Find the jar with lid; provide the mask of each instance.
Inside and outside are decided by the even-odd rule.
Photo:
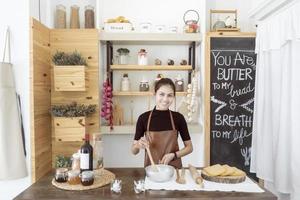
[[[72,156],[72,170],[80,170],[80,153],[74,153]]]
[[[57,168],[55,174],[55,181],[60,183],[67,182],[68,177],[67,175],[68,169],[66,168]]]
[[[147,53],[145,49],[140,49],[140,51],[138,53],[138,65],[147,65],[148,63]]]
[[[79,13],[79,7],[76,5],[72,5],[74,6],[71,6],[70,23],[70,28],[73,29],[78,29],[80,28]]]
[[[93,184],[94,182],[94,175],[93,171],[83,171],[81,175],[81,184],[84,186],[89,186]]]
[[[184,82],[183,78],[179,75],[177,75],[175,79],[175,88],[176,92],[183,92],[184,90]]]
[[[147,81],[144,77],[140,82],[139,87],[139,91],[149,91],[149,84],[148,79]]]
[[[128,77],[128,74],[126,73],[124,74],[123,75],[121,82],[121,91],[129,91],[130,89],[130,81]]]
[[[85,6],[85,28],[95,28],[94,17],[94,7],[90,5],[86,5],[88,6]]]
[[[66,27],[66,9],[64,5],[60,4],[56,6],[56,10],[55,15],[56,13],[55,20],[55,28],[60,29],[65,29]]]
[[[73,185],[81,184],[80,183],[80,179],[79,174],[80,176],[80,170],[70,170],[68,173],[68,184]]]

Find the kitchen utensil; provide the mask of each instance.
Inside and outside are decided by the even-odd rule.
[[[181,169],[181,176],[179,170],[180,169],[176,169],[176,176],[177,174],[176,182],[180,184],[185,184],[186,183],[185,178],[185,169],[183,169],[185,168]]]
[[[202,188],[203,186],[203,180],[201,176],[198,172],[196,168],[193,166],[189,164],[188,167],[189,165],[189,170],[193,179],[196,183],[197,184],[201,186]]]
[[[165,182],[170,181],[174,174],[174,170],[175,170],[173,166],[160,164],[155,166],[158,168],[158,172],[153,171],[153,167],[151,165],[146,167],[145,169],[146,173],[146,175],[149,179],[150,180],[154,182]]]
[[[152,167],[154,172],[158,172],[158,169],[153,160],[152,154],[151,153],[149,147],[147,147],[146,150],[150,160],[151,164]]]

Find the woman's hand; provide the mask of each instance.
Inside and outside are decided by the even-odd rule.
[[[145,148],[149,147],[149,143],[145,136],[142,137],[138,140],[136,144],[137,148],[141,149],[145,149]]]
[[[169,162],[173,160],[175,156],[175,154],[173,153],[167,153],[169,154],[165,154],[160,162],[161,164],[165,164],[165,165],[169,164]]]

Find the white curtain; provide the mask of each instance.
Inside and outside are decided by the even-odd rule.
[[[251,172],[256,172],[258,177],[265,180],[268,187],[274,190],[281,199],[300,200],[300,152],[300,121],[300,13],[300,5],[299,1],[284,10],[258,23],[256,43],[257,63],[255,93],[255,106],[253,128],[251,168]]]

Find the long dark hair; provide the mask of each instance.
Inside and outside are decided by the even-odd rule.
[[[175,97],[175,85],[173,81],[171,79],[167,78],[161,78],[160,80],[156,82],[154,89],[154,90],[156,94],[157,90],[162,86],[167,85],[169,85],[172,89]]]

